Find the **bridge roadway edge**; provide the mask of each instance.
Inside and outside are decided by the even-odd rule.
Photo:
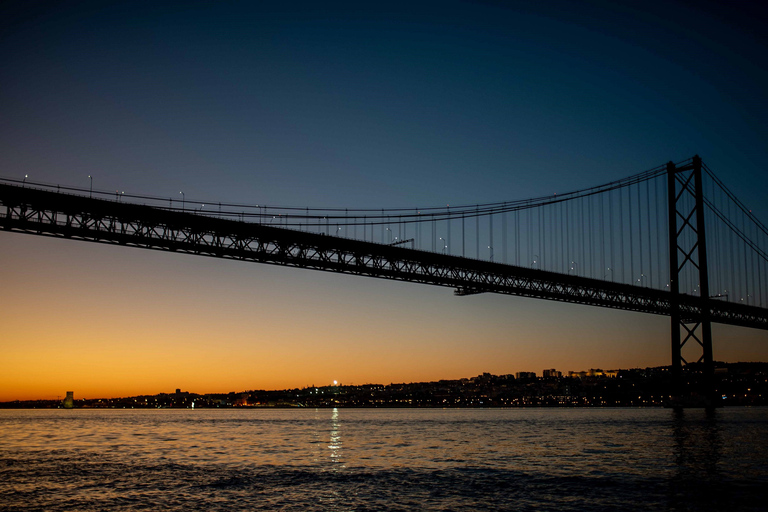
[[[468,294],[489,292],[670,316],[670,293],[661,290],[419,250],[209,216],[191,212],[61,193],[0,183],[0,222],[6,231],[224,258],[427,284],[454,288]],[[680,295],[681,314],[692,322],[698,321],[704,310],[709,309],[713,322],[768,330],[768,309],[687,295]]]

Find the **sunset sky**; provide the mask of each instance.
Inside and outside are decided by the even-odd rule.
[[[764,223],[768,221],[768,45],[762,12],[743,2],[727,8],[715,2],[665,2],[663,7],[643,2],[380,2],[61,2],[6,1],[0,4],[0,176],[88,188],[91,174],[94,189],[174,197],[260,204],[349,207],[410,207],[523,199],[597,185],[697,154]],[[0,232],[0,401],[58,397],[73,389],[77,399],[183,391],[202,393],[324,385],[405,382],[522,371],[605,369],[669,365],[669,318],[500,295],[455,296],[445,288]],[[713,342],[716,361],[768,361],[768,332],[717,325]]]

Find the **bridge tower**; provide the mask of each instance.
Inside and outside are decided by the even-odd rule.
[[[702,364],[703,378],[701,393],[701,402],[694,405],[714,405],[714,368],[712,342],[710,302],[705,230],[701,158],[696,154],[690,163],[677,167],[671,161],[667,165],[669,225],[669,249],[671,325],[672,369],[674,403],[682,405],[687,403],[682,395],[682,367],[695,361],[686,361],[681,350],[688,343],[694,341],[701,347],[701,355],[695,363]],[[699,315],[680,310],[680,281],[684,273],[697,277],[698,283],[685,282],[696,287],[691,293],[698,291],[701,306]]]

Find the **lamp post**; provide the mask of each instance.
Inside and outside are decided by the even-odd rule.
[[[183,191],[179,191],[180,195],[182,195],[182,211],[184,211],[185,207],[185,195]]]
[[[445,238],[441,237],[439,237],[439,241],[440,239],[443,243],[442,251],[444,255],[446,252],[447,246]]]
[[[89,181],[90,179],[89,194],[89,198],[92,198],[92,184],[93,180],[92,175],[88,175]]]
[[[27,178],[28,178],[28,174],[25,174],[23,181],[23,188],[25,187],[25,183]]]
[[[532,267],[537,264],[539,257],[538,255],[534,255],[534,258],[532,262]]]

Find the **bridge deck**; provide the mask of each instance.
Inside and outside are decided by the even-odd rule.
[[[11,185],[0,184],[0,223],[5,230],[40,235],[281,265],[428,284],[455,288],[458,295],[487,292],[507,294],[664,315],[670,315],[672,294],[666,291],[510,265],[369,242],[275,227],[144,205],[99,199]],[[768,309],[682,294],[678,297],[681,313],[688,321],[697,322],[707,310],[713,322],[736,325],[768,330]]]

